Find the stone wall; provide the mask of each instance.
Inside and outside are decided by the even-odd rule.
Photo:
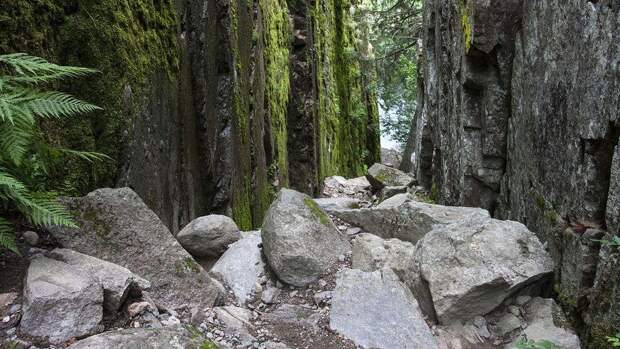
[[[601,249],[596,239],[618,232],[620,171],[618,139],[620,135],[620,3],[615,1],[553,0],[530,1],[426,0],[424,18],[425,28],[422,66],[422,113],[417,122],[416,171],[421,182],[436,193],[439,203],[486,207],[497,217],[521,221],[546,241],[557,263],[555,290],[557,297],[572,314],[586,343],[593,348],[605,348],[604,337],[620,329],[620,305],[618,295],[618,253],[613,247]]]
[[[105,110],[78,121],[46,125],[57,144],[107,153],[115,160],[92,165],[72,160],[50,178],[50,186],[61,187],[66,194],[78,195],[102,186],[131,186],[174,232],[195,217],[213,212],[231,215],[244,230],[259,225],[277,187],[290,186],[311,193],[319,192],[323,177],[334,174],[360,175],[366,165],[379,159],[378,115],[375,98],[364,88],[369,84],[360,74],[348,2],[340,0],[295,1],[275,0],[210,0],[100,1],[17,0],[1,6],[0,14],[0,52],[30,52],[62,64],[84,65],[100,70],[102,74],[66,84],[65,88],[80,97],[102,106]]]

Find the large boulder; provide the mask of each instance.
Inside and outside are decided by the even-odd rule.
[[[556,302],[552,299],[545,299],[537,297],[525,304],[523,313],[528,324],[521,334],[529,340],[537,341],[546,340],[551,342],[564,349],[581,349],[580,340],[571,327],[562,310]]]
[[[402,156],[401,152],[395,149],[387,148],[381,148],[381,163],[389,167],[398,168],[400,165],[402,161]]]
[[[213,277],[227,286],[232,290],[237,302],[241,304],[245,303],[255,289],[261,275],[265,273],[265,264],[262,259],[262,252],[260,246],[262,242],[260,232],[252,232],[250,235],[232,244],[229,248],[213,267],[209,273]]]
[[[336,262],[339,256],[344,254],[350,250],[350,245],[345,236],[339,233],[331,220],[309,196],[289,189],[282,189],[268,211],[262,229],[263,249],[269,264],[280,280],[295,286],[303,286],[316,280],[331,265]]]
[[[445,226],[438,226],[419,241],[416,247],[414,266],[419,271],[420,280],[406,283],[414,286],[414,291],[424,311],[430,316],[436,315],[438,321],[443,324],[468,320],[478,315],[486,315],[514,293],[538,282],[548,281],[553,269],[553,261],[538,238],[522,224],[518,222],[476,218]]]
[[[352,340],[355,344],[364,348],[391,349],[437,349],[437,344],[419,309],[415,299],[409,290],[398,280],[398,276],[388,268],[371,272],[366,272],[358,270],[343,270],[337,274],[336,287],[333,293],[332,306],[330,316],[330,328],[335,331]]]
[[[203,348],[208,349],[216,347],[194,332],[190,332],[181,327],[173,328],[143,329],[144,328],[118,330],[107,332],[81,340],[68,347],[68,349],[109,349],[113,348],[118,349],[172,349],[195,348]]]
[[[24,297],[23,314],[20,325],[21,333],[27,336],[59,344],[67,341],[72,338],[92,335],[102,330],[101,323],[103,316],[103,290],[100,284],[86,271],[71,265],[42,256],[39,256],[32,260],[28,269],[25,281],[23,297]]]
[[[415,201],[403,201],[400,206],[390,205],[380,207],[361,209],[337,210],[330,210],[329,213],[353,226],[360,227],[363,231],[386,239],[393,238],[415,243],[436,226],[449,224],[462,221],[471,218],[486,218],[490,216],[488,211],[479,208],[453,207],[429,204]]]
[[[113,313],[117,312],[123,304],[132,289],[138,292],[151,288],[149,282],[134,274],[130,270],[115,264],[104,261],[100,259],[67,249],[54,249],[51,254],[52,257],[83,270],[102,286],[104,294],[104,309]]]
[[[184,306],[201,307],[213,306],[219,299],[221,292],[221,285],[209,277],[206,273],[182,247],[154,212],[148,208],[136,193],[127,187],[118,189],[100,189],[80,198],[68,198],[63,201],[71,211],[79,228],[56,227],[49,230],[64,247],[120,265],[145,278],[151,282],[151,295],[156,302],[171,308]]]
[[[313,200],[318,204],[318,206],[324,210],[351,209],[355,209],[360,207],[361,200],[355,198],[339,197],[335,197],[333,198],[318,198]]]
[[[201,217],[195,219],[178,233],[177,239],[184,248],[194,256],[199,257],[218,257],[224,253],[229,245],[241,239],[241,234],[235,222],[229,217],[222,215],[209,215]]]
[[[380,190],[387,186],[410,186],[414,181],[414,177],[393,167],[389,167],[375,162],[368,170],[367,178],[375,190]]]
[[[404,279],[404,276],[412,271],[412,261],[414,257],[415,247],[413,244],[396,239],[385,240],[374,235],[365,233],[359,235],[353,240],[352,249],[352,268],[370,272],[388,267],[392,269],[398,276]]]
[[[371,184],[365,177],[361,177],[349,179],[339,176],[325,177],[323,189],[323,194],[328,197],[353,196],[366,193],[371,188]]]

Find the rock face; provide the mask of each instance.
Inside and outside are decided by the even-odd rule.
[[[533,299],[524,306],[525,311],[524,315],[529,325],[524,329],[523,334],[530,340],[536,341],[547,340],[552,342],[561,348],[572,349],[581,349],[580,340],[571,328],[561,309],[553,299],[543,299],[538,297]]]
[[[32,337],[47,340],[52,343],[62,343],[74,337],[80,337],[95,334],[101,330],[100,326],[103,316],[103,290],[100,284],[91,277],[88,272],[61,262],[40,256],[32,260],[27,273],[24,289],[24,306],[20,327],[23,334]]]
[[[345,237],[339,233],[331,220],[309,196],[287,189],[282,189],[268,211],[262,230],[263,248],[269,264],[281,281],[297,286],[303,286],[315,280],[343,254],[350,250],[350,245]]]
[[[202,348],[202,345],[206,346],[209,342],[199,336],[198,337],[182,328],[161,328],[159,329],[128,329],[112,331],[87,338],[69,346],[68,349],[107,349],[111,348],[126,349],[136,348],[147,349],[194,348]]]
[[[308,193],[318,193],[323,178],[332,174],[361,175],[363,167],[379,160],[379,124],[377,103],[368,80],[359,73],[365,61],[347,53],[363,51],[352,28],[351,3],[321,0],[320,4],[271,0],[243,2],[178,0],[159,5],[147,0],[132,1],[127,7],[117,1],[109,0],[68,8],[52,0],[50,4],[13,2],[0,8],[0,17],[12,19],[1,24],[0,52],[28,52],[45,56],[53,62],[85,65],[100,70],[107,78],[71,82],[71,92],[106,109],[96,114],[97,126],[87,119],[57,126],[58,138],[68,141],[67,147],[103,152],[113,157],[115,161],[93,168],[87,164],[72,164],[65,169],[72,186],[85,193],[95,187],[131,186],[175,233],[196,217],[212,213],[232,215],[243,230],[260,225],[272,198],[269,194],[273,187],[290,185]],[[131,31],[123,30],[136,23],[145,23]],[[309,11],[319,5],[323,11]],[[289,14],[295,19],[291,25]]]
[[[552,260],[537,237],[522,224],[510,221],[500,221],[492,219],[471,219],[466,221],[437,228],[428,233],[416,246],[415,259],[415,267],[419,270],[421,278],[414,290],[423,310],[431,317],[435,316],[440,323],[447,324],[461,320],[468,320],[478,315],[485,315],[493,310],[512,294],[535,284],[549,281],[553,268]]]
[[[416,301],[411,293],[404,285],[400,283],[397,276],[389,268],[368,273],[358,270],[343,270],[338,275],[332,301],[332,307],[330,315],[330,328],[335,331],[352,340],[358,345],[364,348],[393,349],[405,348],[420,349],[433,349],[438,348],[436,342],[419,309]]]
[[[408,201],[398,206],[390,205],[366,209],[344,210],[330,210],[329,213],[342,220],[354,226],[360,227],[363,231],[386,239],[393,238],[415,243],[436,226],[459,222],[471,218],[484,219],[489,217],[488,211],[482,209],[459,207],[450,207],[428,204],[415,201]]]
[[[67,249],[56,249],[51,253],[53,257],[82,270],[91,277],[103,288],[104,296],[104,301],[103,305],[106,310],[113,313],[117,312],[132,290],[139,292],[150,289],[150,282],[134,274],[128,269],[112,263]]]
[[[348,209],[352,209],[359,208],[360,204],[360,200],[351,198],[341,198],[338,197],[334,198],[319,198],[314,200],[322,210],[327,210]]]
[[[194,256],[199,257],[218,257],[224,253],[230,244],[234,243],[242,237],[236,224],[231,218],[221,215],[210,215],[195,219],[177,234],[177,239],[184,248]]]
[[[265,273],[265,264],[262,259],[262,252],[259,246],[261,243],[261,237],[259,232],[253,232],[253,233],[231,245],[224,255],[221,257],[209,272],[213,277],[229,287],[232,290],[237,301],[241,304],[245,303],[256,288],[260,276]]]
[[[387,186],[391,186],[395,187],[400,186],[408,186],[413,183],[414,179],[412,176],[399,170],[395,168],[389,167],[382,164],[377,163],[368,169],[367,178],[372,185],[375,190],[380,190]]]
[[[381,163],[386,166],[395,168],[399,168],[402,160],[402,156],[400,152],[394,149],[385,148],[381,148]]]
[[[525,223],[546,242],[557,265],[556,273],[560,278],[565,254],[570,256],[570,241],[564,241],[565,223],[578,223],[594,228],[606,227],[611,233],[617,233],[620,204],[618,192],[620,178],[619,171],[620,102],[614,96],[619,94],[617,57],[620,53],[619,41],[607,39],[620,37],[620,8],[612,1],[545,0],[539,1],[505,0],[500,6],[490,1],[425,0],[423,62],[419,76],[423,77],[421,108],[415,129],[417,177],[429,190],[435,184],[441,204],[485,207],[500,218],[517,220]],[[603,334],[620,331],[619,305],[612,300],[590,301],[585,295],[592,292],[602,294],[618,287],[618,280],[601,274],[607,268],[596,268],[601,289],[594,289],[593,278],[581,284],[577,294],[570,284],[560,285],[560,293],[572,294],[562,302],[584,320],[583,332],[590,346],[603,347],[604,343],[593,342]],[[600,302],[614,303],[608,307],[599,307]]]
[[[81,198],[69,198],[64,201],[71,210],[80,229],[64,228],[54,228],[49,230],[63,246],[122,266],[150,281],[152,285],[152,295],[155,301],[172,308],[183,305],[196,306],[212,306],[218,299],[220,291],[217,285],[180,245],[153,211],[148,208],[135,192],[128,188],[104,189],[97,190]]]
[[[413,244],[395,239],[385,240],[371,234],[360,234],[353,240],[352,257],[352,268],[370,272],[382,269],[385,267],[391,268],[402,280],[404,275],[411,272],[411,263],[414,258],[415,247]]]

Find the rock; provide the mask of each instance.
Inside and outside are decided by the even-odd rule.
[[[404,275],[412,271],[412,261],[414,257],[415,247],[413,244],[395,239],[385,240],[371,234],[360,234],[353,240],[352,255],[352,268],[370,272],[382,269],[385,267],[391,268],[402,280]]]
[[[414,178],[412,176],[397,169],[376,163],[368,169],[368,173],[366,177],[374,189],[378,191],[387,186],[410,186],[414,182]]]
[[[140,295],[142,290],[147,290],[151,287],[149,282],[134,274],[128,269],[112,263],[67,249],[54,249],[51,254],[54,258],[85,271],[103,287],[104,295],[104,301],[103,305],[105,310],[114,313],[118,311],[132,290]]]
[[[319,306],[330,303],[333,293],[332,291],[325,291],[317,293],[313,297],[313,299],[316,305]]]
[[[241,234],[235,222],[229,217],[222,215],[210,215],[201,217],[195,219],[184,228],[176,235],[177,239],[184,248],[194,256],[199,257],[218,257],[224,253],[229,245],[241,239]]]
[[[252,292],[256,290],[256,286],[259,282],[260,276],[265,273],[265,264],[262,259],[262,254],[259,246],[261,243],[261,236],[259,232],[255,232],[250,235],[232,244],[229,248],[213,267],[209,273],[212,277],[218,280],[227,286],[233,291],[235,298],[239,304],[244,304],[249,298]]]
[[[507,313],[500,318],[496,324],[496,331],[498,335],[503,337],[507,335],[516,330],[521,328],[521,323],[520,319],[511,313]]]
[[[530,296],[525,295],[521,295],[516,298],[515,302],[518,306],[522,306],[530,301],[533,298]]]
[[[263,291],[261,295],[261,301],[266,304],[274,304],[281,292],[279,288],[273,287],[269,287]]]
[[[402,155],[398,150],[387,148],[381,148],[381,163],[386,166],[390,167],[397,168],[399,167],[402,160]]]
[[[245,347],[251,344],[256,339],[250,334],[250,330],[254,327],[251,323],[252,315],[252,311],[234,306],[226,306],[222,307],[217,307],[213,309],[218,319],[223,323],[224,331],[227,335],[234,336],[238,336],[241,342],[241,345]]]
[[[418,285],[413,287],[423,310],[431,317],[434,311],[440,323],[445,324],[461,320],[466,321],[478,315],[485,315],[501,304],[515,292],[533,284],[547,281],[553,270],[552,260],[537,237],[523,225],[517,222],[477,218],[445,226],[439,226],[427,234],[416,246],[415,265],[419,270],[422,280],[409,283]]]
[[[410,194],[406,193],[400,193],[402,194],[397,194],[393,196],[386,199],[377,205],[376,208],[392,208],[400,206],[408,202],[413,201],[413,199]]]
[[[40,339],[45,339],[56,344],[62,343],[74,337],[81,337],[95,334],[101,330],[100,324],[103,317],[103,290],[100,284],[85,271],[65,263],[44,257],[38,257],[31,261],[25,280],[23,313],[20,325],[21,333],[27,336]]]
[[[346,253],[350,250],[350,245],[345,236],[338,231],[331,220],[309,196],[287,189],[282,189],[268,211],[262,229],[263,246],[264,252],[269,264],[280,280],[295,286],[304,286],[316,280],[328,267],[336,262],[339,255]]]
[[[387,186],[382,189],[381,190],[379,194],[380,201],[384,201],[394,196],[399,194],[403,194],[408,192],[408,187],[406,186]]]
[[[31,246],[35,246],[38,245],[39,241],[39,236],[36,232],[30,231],[25,231],[22,236],[24,240],[27,243]]]
[[[571,328],[561,308],[557,305],[553,299],[544,299],[536,297],[526,304],[524,308],[524,315],[528,324],[522,334],[529,340],[537,341],[542,340],[547,340],[565,349],[581,349],[580,340]]]
[[[272,342],[274,341],[269,341],[264,344],[264,349],[288,349],[290,348],[286,345],[282,343]]]
[[[348,209],[354,209],[360,207],[360,199],[341,197],[335,198],[319,198],[314,200],[318,205],[321,209],[325,210]]]
[[[328,213],[354,226],[360,227],[364,232],[376,235],[385,239],[394,238],[404,241],[415,243],[436,226],[459,222],[473,218],[489,218],[489,212],[484,209],[460,207],[452,207],[422,203],[423,202],[411,201],[396,207],[359,209],[355,210],[335,210]]]
[[[209,343],[199,335],[190,332],[181,327],[174,328],[142,329],[144,328],[116,330],[104,333],[84,339],[75,343],[68,347],[68,349],[108,349],[112,348],[123,349],[132,349],[137,348],[144,349],[211,348],[205,344]]]
[[[483,338],[488,338],[490,334],[484,332],[472,325],[464,325],[460,323],[456,323],[448,326],[437,326],[433,329],[437,336],[437,341],[440,349],[492,349],[497,347],[485,343]],[[480,331],[489,335],[485,336],[480,335]],[[486,331],[486,326],[484,328]]]
[[[420,311],[417,302],[411,293],[398,279],[397,275],[390,269],[386,268],[369,273],[358,270],[343,270],[337,274],[336,287],[333,294],[330,318],[330,328],[335,331],[352,340],[355,344],[365,348],[392,349],[404,348],[427,349],[439,348]]]
[[[318,331],[319,327],[318,323],[321,317],[317,311],[299,305],[283,304],[273,311],[273,312],[265,314],[264,320],[275,326],[287,325],[314,331]]]
[[[14,292],[9,292],[11,293],[1,293],[0,296],[0,318],[4,317],[4,316],[12,314],[10,310],[17,300],[18,298],[18,294]]]
[[[369,190],[371,186],[370,182],[364,177],[355,178],[351,179],[346,179],[340,176],[325,177],[324,184],[323,194],[328,197],[336,197],[344,195],[354,195],[359,193],[363,193]]]
[[[54,227],[49,229],[52,234],[64,247],[120,265],[151,282],[151,293],[155,301],[169,308],[184,306],[204,308],[213,306],[220,299],[221,285],[210,278],[206,273],[181,246],[153,211],[148,208],[134,191],[128,188],[118,189],[99,189],[81,198],[72,198],[64,199],[64,203],[70,208],[80,229],[61,227]]]

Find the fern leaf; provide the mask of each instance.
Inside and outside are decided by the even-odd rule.
[[[12,68],[18,75],[9,77],[6,80],[22,83],[44,83],[66,78],[78,77],[98,72],[95,70],[87,68],[78,67],[62,66],[51,63],[42,58],[28,55],[24,53],[13,53],[15,54],[0,55],[0,62]]]
[[[13,238],[14,230],[12,224],[5,219],[0,216],[0,248],[5,248],[17,254],[21,254],[20,253],[15,243],[14,236]]]
[[[77,228],[70,213],[66,208],[66,207],[59,202],[56,197],[50,197],[47,195],[36,194],[31,197],[30,212],[23,212],[28,220],[32,223],[38,226],[61,226]]]
[[[79,114],[91,112],[97,110],[101,110],[101,108],[92,104],[80,100],[70,95],[59,92],[46,92],[36,94],[32,99],[24,104],[24,108],[26,108],[34,114],[44,117],[51,118],[58,118],[67,117]]]

